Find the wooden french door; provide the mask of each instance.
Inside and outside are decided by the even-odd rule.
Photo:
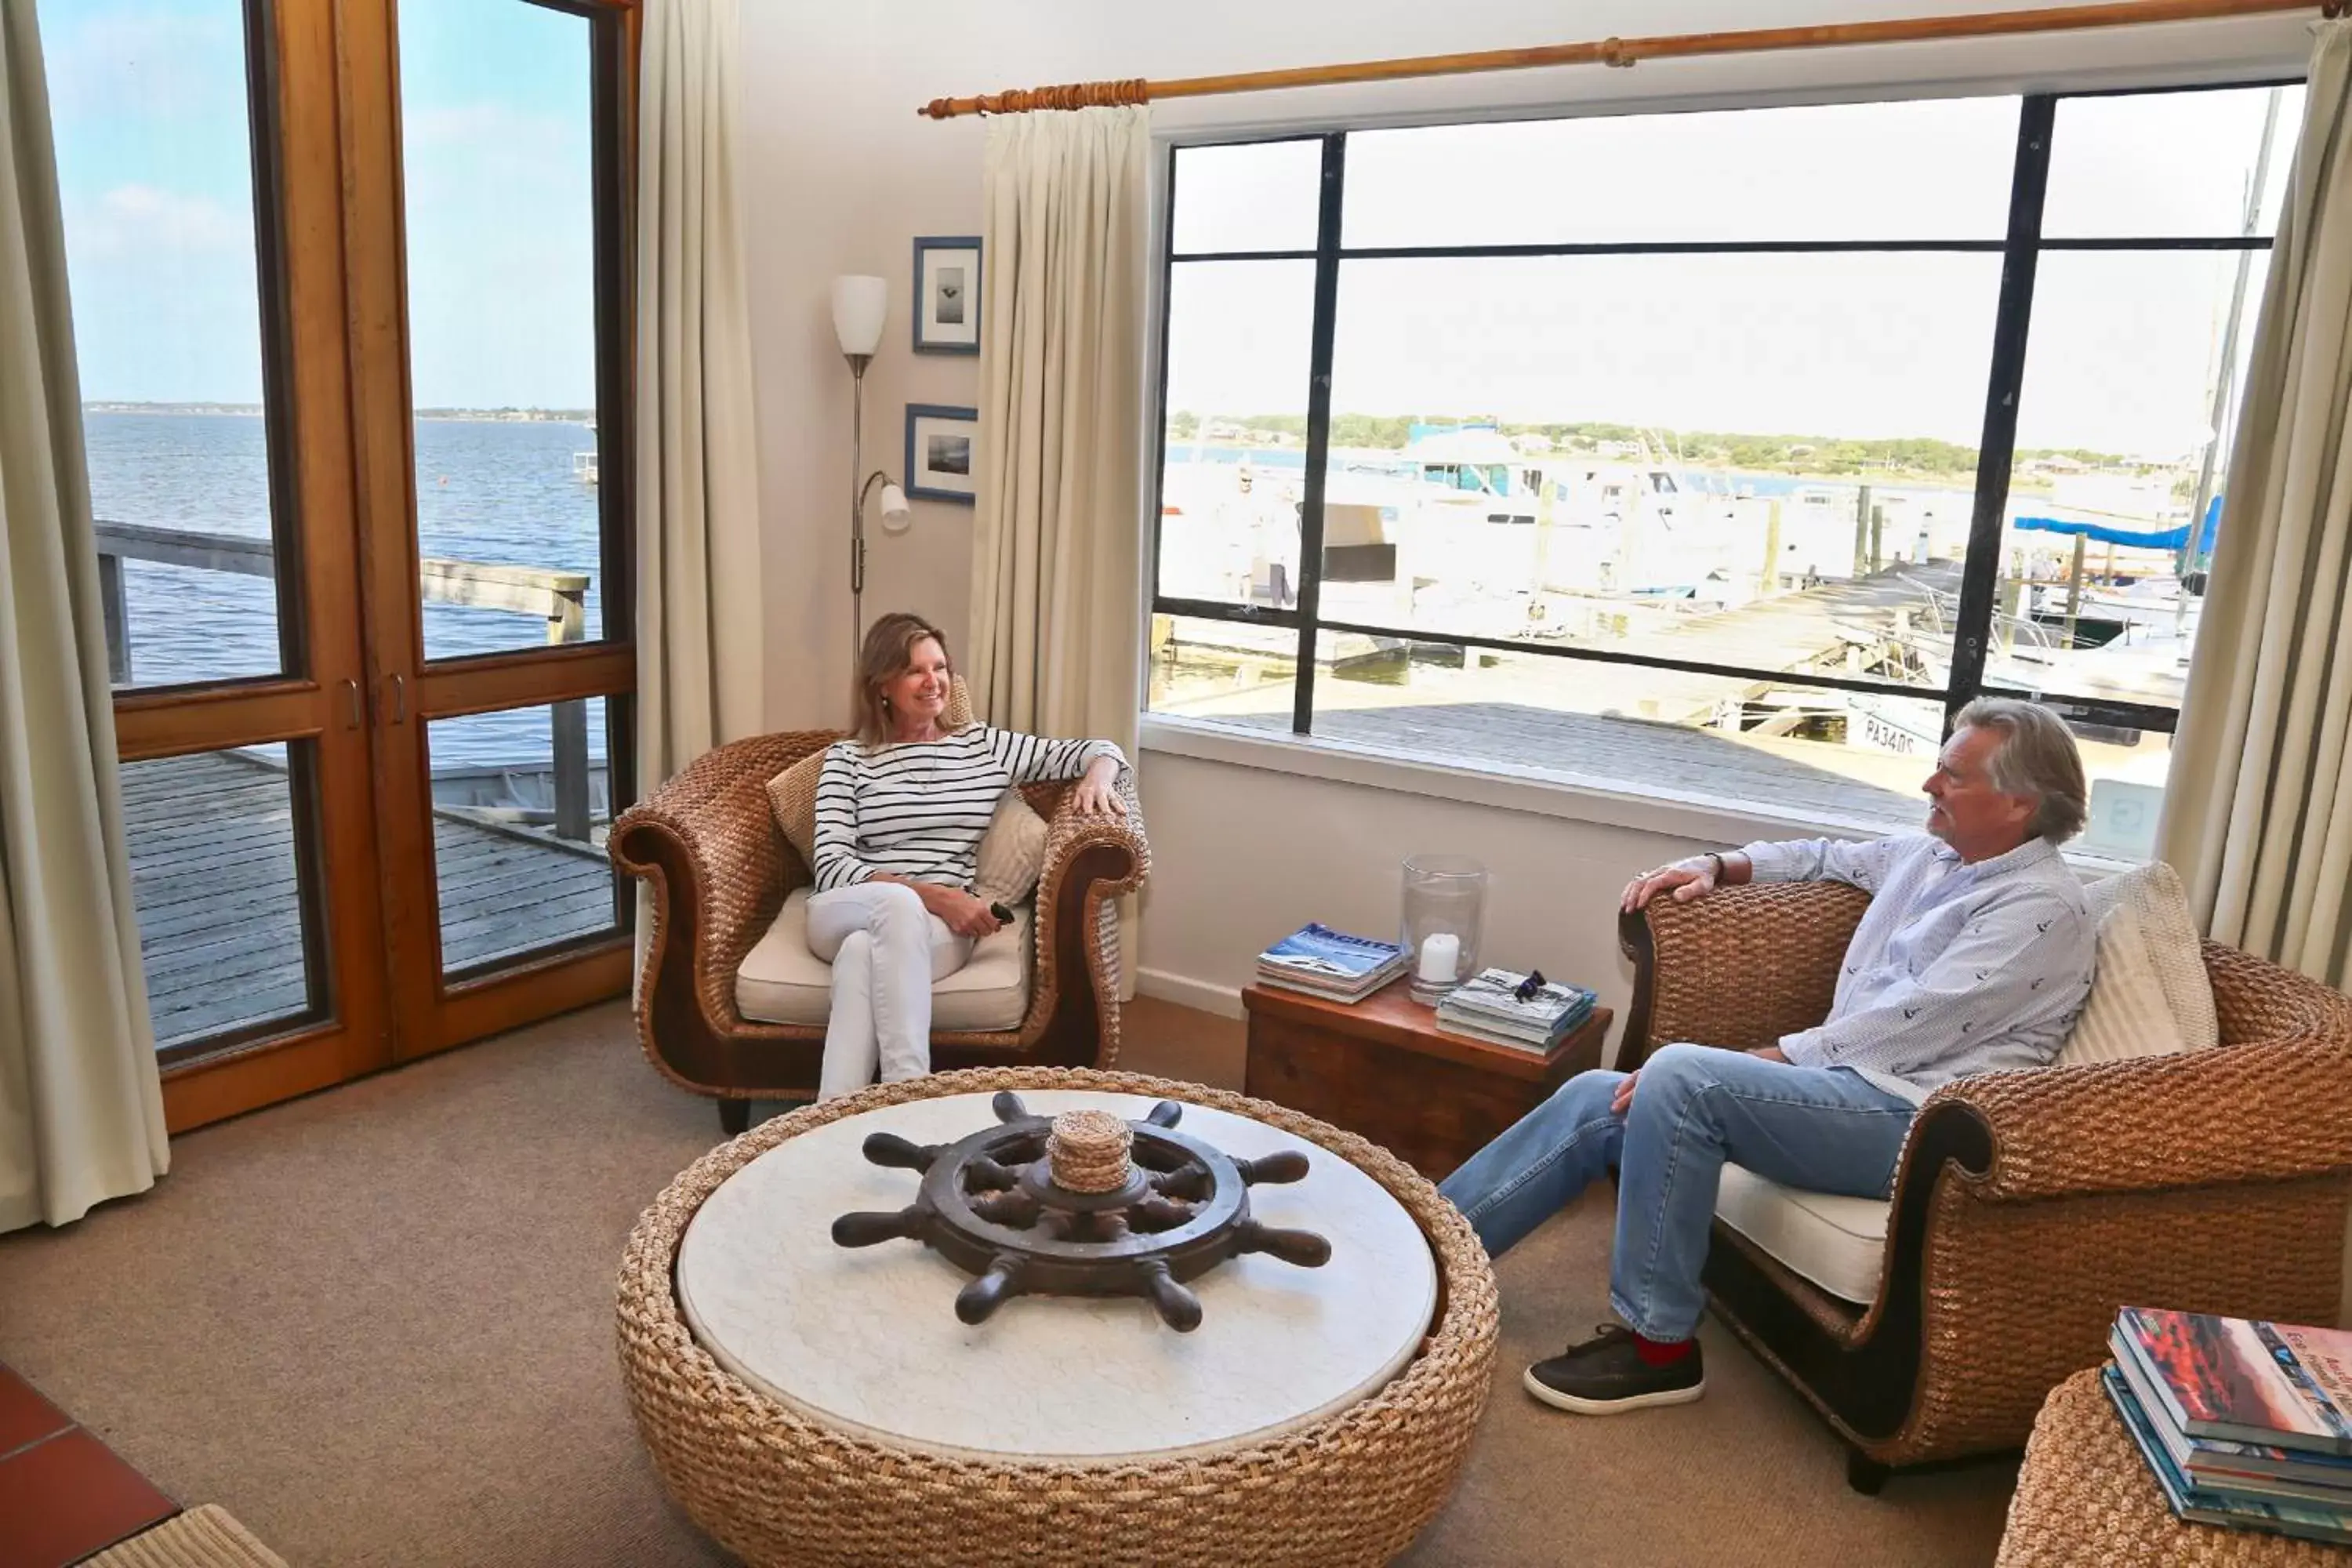
[[[135,901],[171,1126],[179,1131],[624,990],[628,911],[603,854],[603,826],[630,796],[626,161],[634,13],[622,0],[182,0],[166,15],[134,0],[40,0],[58,152]]]
[[[424,1055],[625,989],[630,907],[604,852],[604,829],[630,795],[631,577],[628,219],[635,6],[605,0],[341,0],[348,85],[345,126],[355,204],[350,267],[359,409],[357,466],[369,669],[380,712],[374,763],[396,1058]]]

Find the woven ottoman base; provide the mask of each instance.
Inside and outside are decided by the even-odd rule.
[[[219,1505],[206,1504],[187,1510],[85,1562],[81,1568],[287,1568],[285,1561],[257,1541]]]
[[[955,1072],[881,1087],[777,1117],[698,1160],[641,1216],[625,1253],[618,1290],[619,1352],[634,1415],[665,1487],[703,1530],[751,1564],[870,1565],[876,1568],[1015,1564],[1054,1568],[1206,1563],[1332,1568],[1388,1562],[1438,1512],[1456,1479],[1490,1385],[1496,1335],[1496,1286],[1486,1255],[1468,1226],[1423,1177],[1365,1140],[1269,1103],[1219,1090],[1138,1075],[1071,1069],[1007,1068]],[[785,1140],[842,1117],[932,1096],[1005,1089],[1091,1089],[1174,1099],[1264,1121],[1344,1157],[1392,1195],[1428,1237],[1441,1279],[1438,1314],[1421,1353],[1386,1387],[1334,1415],[1260,1444],[1103,1465],[950,1457],[835,1427],[761,1394],[726,1372],[695,1342],[679,1311],[671,1275],[683,1235],[705,1198],[738,1170]]]

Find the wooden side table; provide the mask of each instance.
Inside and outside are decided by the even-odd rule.
[[[1241,994],[1248,1018],[1245,1093],[1287,1106],[1362,1135],[1386,1147],[1432,1180],[1441,1179],[1577,1073],[1598,1067],[1612,1012],[1601,1006],[1547,1055],[1438,1032],[1433,1009],[1411,999],[1407,981],[1401,979],[1353,1005],[1274,987],[1250,985]]]

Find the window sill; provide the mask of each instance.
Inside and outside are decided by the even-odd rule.
[[[1373,746],[1147,713],[1140,715],[1139,743],[1142,751],[1193,759],[1720,845],[1791,837],[1874,837],[1900,829],[1885,822],[1761,810],[1751,801],[1709,796],[1645,785],[1635,791],[1616,781],[1551,770],[1476,762],[1436,763]],[[2079,874],[2095,879],[2130,869],[2134,862],[2070,848],[2063,857]]]

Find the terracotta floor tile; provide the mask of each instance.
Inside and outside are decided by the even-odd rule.
[[[44,1397],[30,1384],[6,1366],[0,1363],[0,1459],[41,1438],[49,1436],[75,1424]]]
[[[0,1568],[62,1568],[178,1512],[178,1507],[88,1432],[78,1427],[22,1450],[0,1464]]]

